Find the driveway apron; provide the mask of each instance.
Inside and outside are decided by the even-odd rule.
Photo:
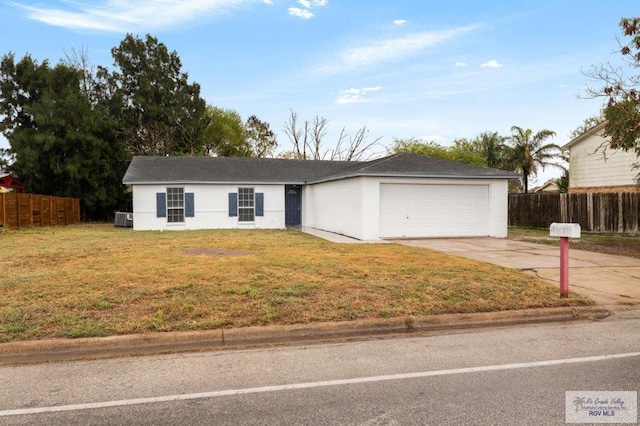
[[[404,245],[429,249],[467,258],[490,263],[509,268],[518,269],[531,273],[559,287],[560,257],[560,248],[506,239],[482,238],[461,238],[459,239],[412,239],[394,240],[393,242]],[[621,304],[628,305],[640,303],[640,259],[569,249],[569,289],[581,295],[590,297],[600,305],[612,305]]]

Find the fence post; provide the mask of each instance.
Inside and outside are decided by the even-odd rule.
[[[29,221],[30,227],[33,227],[33,194],[29,194]]]
[[[623,193],[619,192],[617,195],[618,207],[618,232],[620,233],[624,233],[625,224],[624,223],[623,201]]]

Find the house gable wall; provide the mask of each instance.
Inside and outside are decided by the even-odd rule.
[[[590,136],[570,147],[570,192],[579,188],[615,187],[619,186],[633,187],[638,170],[633,170],[633,164],[639,161],[634,152],[626,152],[619,150],[604,149],[607,144],[606,140],[600,133]]]
[[[239,228],[274,229],[285,229],[284,200],[284,185],[255,185],[241,184],[237,185],[177,184],[170,185],[133,185],[133,194],[134,230],[141,230],[222,229]],[[156,206],[156,193],[166,192],[166,187],[184,187],[184,193],[194,193],[194,217],[186,217],[184,223],[168,223],[166,217],[157,217]],[[254,192],[264,194],[264,216],[255,216],[255,221],[250,223],[239,222],[237,216],[229,216],[229,193],[237,193],[239,187],[249,187],[254,188]]]
[[[302,225],[353,237],[364,240],[362,225],[363,197],[363,178],[351,178],[305,186],[303,194],[303,220]]]

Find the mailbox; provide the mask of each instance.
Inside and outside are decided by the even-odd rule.
[[[550,228],[550,237],[580,238],[581,234],[581,228],[579,224],[573,223],[551,223]]]
[[[560,237],[560,297],[564,298],[568,297],[569,289],[569,238],[580,238],[581,230],[580,225],[573,223],[552,223],[550,226],[550,237]]]

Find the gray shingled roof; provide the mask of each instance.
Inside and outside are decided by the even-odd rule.
[[[438,177],[477,178],[500,178],[504,179],[517,178],[516,174],[499,170],[480,167],[406,153],[402,153],[366,162],[325,161],[226,157],[174,157],[140,156],[133,158],[123,179],[123,184],[188,183],[265,183],[296,184],[315,183],[358,176]]]

